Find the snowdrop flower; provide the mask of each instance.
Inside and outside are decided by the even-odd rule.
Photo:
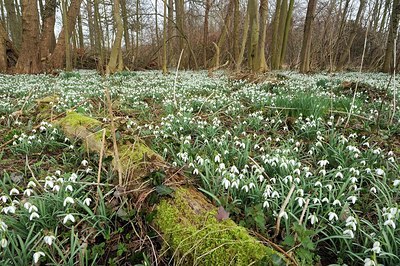
[[[36,212],[32,212],[34,213],[31,213],[29,220],[33,220],[35,218],[39,218],[40,217],[38,213]]]
[[[67,185],[65,189],[65,191],[69,191],[72,192],[73,191],[73,187],[71,185]]]
[[[81,165],[83,166],[87,166],[88,165],[88,161],[84,159],[83,161],[82,159]]]
[[[305,202],[305,199],[301,197],[296,197],[296,199],[298,202],[299,207],[302,207]]]
[[[343,235],[346,235],[350,237],[350,238],[354,238],[354,232],[352,230],[348,229],[344,231],[343,230]]]
[[[72,214],[68,214],[64,217],[63,222],[63,224],[65,224],[69,221],[71,221],[73,224],[75,221],[75,219],[73,215]]]
[[[56,175],[60,176],[61,175],[61,171],[60,170],[56,170],[55,172],[55,176]]]
[[[385,174],[384,170],[380,168],[377,168],[375,171],[375,173],[379,176],[381,176]]]
[[[314,212],[313,214],[308,217],[308,220],[310,220],[312,225],[313,225],[318,222],[318,218],[315,214]]]
[[[45,190],[47,187],[53,188],[54,187],[54,183],[53,180],[46,180],[44,186]]]
[[[4,203],[6,203],[8,201],[8,197],[4,195],[0,197],[0,200]]]
[[[20,191],[19,193],[18,189],[14,188],[12,189],[11,189],[9,194],[10,196],[13,195],[19,195]]]
[[[337,222],[338,218],[337,214],[333,212],[329,212],[328,217],[329,215],[328,219],[329,221],[336,220]]]
[[[6,248],[8,244],[8,242],[6,238],[2,238],[0,242],[0,246],[3,248]]]
[[[63,203],[64,208],[67,204],[68,203],[74,204],[74,199],[70,197],[66,197]]]
[[[229,188],[231,183],[230,182],[230,181],[225,178],[224,178],[222,182],[222,183],[226,190],[227,189]]]
[[[245,190],[246,194],[249,190],[249,189],[247,185],[244,185],[242,188],[242,190]]]
[[[0,232],[3,231],[3,232],[7,231],[8,227],[1,219],[0,222]]]
[[[355,196],[350,196],[346,199],[352,202],[352,204],[356,204],[355,203],[357,199],[357,197]]]
[[[60,190],[60,186],[59,185],[55,185],[52,190],[56,192],[59,192]]]
[[[34,212],[38,212],[38,208],[34,205],[31,204],[28,209],[29,214],[30,213]]]
[[[214,159],[214,161],[219,163],[221,160],[221,155],[219,154],[217,154]]]
[[[375,241],[373,245],[372,251],[376,253],[377,254],[381,253],[381,251],[380,242],[376,241]]]
[[[25,195],[23,196],[30,197],[33,192],[33,190],[28,188],[28,189],[25,190],[23,194]]]
[[[377,190],[375,187],[371,187],[370,192],[376,194]]]
[[[318,181],[313,185],[316,186],[322,187],[322,183],[319,181]]]
[[[364,259],[364,266],[376,266],[376,265],[375,261],[370,259],[371,258],[368,258]]]
[[[396,187],[400,185],[400,179],[396,179],[395,181],[394,179],[393,186]]]
[[[40,257],[45,256],[45,253],[41,251],[37,252],[36,251],[33,255],[33,260],[35,264],[39,262]]]
[[[77,178],[78,178],[77,174],[74,173],[73,172],[69,178],[69,181],[72,182],[76,182]]]
[[[286,211],[281,212],[279,213],[279,217],[283,218],[282,217],[286,220],[288,219],[288,215]]]
[[[271,197],[273,198],[277,197],[275,198],[280,198],[280,196],[278,192],[277,191],[273,191]]]
[[[269,208],[269,206],[270,206],[268,201],[264,201],[263,206],[263,208]]]
[[[384,225],[388,226],[392,226],[394,230],[396,227],[396,225],[392,219],[389,219],[385,221],[384,224]]]
[[[341,179],[343,179],[343,174],[341,172],[337,172],[339,173],[336,173],[335,177],[337,178],[338,177]]]
[[[9,214],[14,214],[16,209],[15,206],[7,206],[9,207],[5,207],[1,210],[6,214],[11,213]]]
[[[36,183],[32,181],[29,181],[27,185],[28,188],[35,188],[36,187]]]
[[[325,196],[322,200],[323,203],[329,203],[329,199],[326,197]]]
[[[23,206],[24,206],[25,209],[29,210],[29,208],[33,205],[29,202],[25,202]]]
[[[193,171],[194,176],[195,175],[198,175],[199,173],[199,171],[196,167]]]
[[[51,235],[46,235],[48,236],[44,236],[44,242],[50,246],[51,246],[54,240],[56,239],[55,236]]]
[[[329,161],[327,160],[319,160],[321,161],[317,161],[319,162],[317,163],[320,167],[324,167],[329,164]]]

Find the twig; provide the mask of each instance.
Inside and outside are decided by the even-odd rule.
[[[280,229],[280,223],[282,215],[285,211],[287,204],[288,204],[291,197],[293,193],[295,188],[295,184],[293,184],[289,192],[282,205],[279,213],[278,216],[276,223],[275,232],[272,238],[276,238],[279,233]]]
[[[102,140],[102,144],[100,154],[98,170],[97,183],[100,184],[100,180],[101,174],[102,164],[104,151],[106,131],[106,129],[103,129]]]
[[[111,101],[110,94],[107,88],[106,87],[105,92],[107,100],[109,115],[111,122],[111,132],[113,143],[114,154],[117,166],[117,168],[119,179],[119,186],[122,186],[123,184],[123,177],[122,168],[119,156],[115,131],[115,127],[113,115],[112,105]]]
[[[180,54],[177,66],[174,82],[173,90],[174,102],[175,108],[177,108],[176,93],[176,86],[178,75],[180,65],[182,56],[184,51],[184,50],[183,48]]]

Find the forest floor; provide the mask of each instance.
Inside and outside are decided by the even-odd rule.
[[[98,129],[111,124],[105,90],[110,91],[117,141],[139,138],[163,158],[173,171],[184,174],[217,207],[222,206],[222,214],[245,227],[261,241],[276,243],[272,247],[283,251],[300,265],[343,265],[400,265],[400,111],[397,102],[399,88],[389,75],[374,73],[349,73],[302,75],[295,72],[279,72],[256,78],[232,76],[219,72],[209,78],[206,72],[181,72],[164,76],[159,71],[139,72],[123,72],[105,79],[90,70],[51,75],[0,75],[0,265],[29,265],[37,263],[56,265],[146,265],[185,264],[185,260],[178,260],[179,252],[167,247],[152,220],[158,211],[151,207],[171,192],[163,182],[163,172],[148,177],[154,189],[138,204],[126,192],[124,197],[116,187],[118,177],[110,158],[87,152],[81,141],[67,136],[61,129],[58,121],[71,111],[95,118],[103,124]],[[193,256],[209,256],[210,252]],[[105,138],[112,143],[112,135]]]

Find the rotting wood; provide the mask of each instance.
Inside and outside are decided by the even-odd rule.
[[[145,182],[145,177],[156,171],[165,170],[167,174],[166,180],[168,184],[174,191],[172,197],[164,198],[156,207],[157,213],[153,222],[162,233],[168,247],[172,249],[174,261],[177,265],[225,265],[229,263],[236,265],[260,264],[265,265],[289,265],[288,260],[279,252],[262,244],[259,240],[249,235],[245,228],[235,224],[230,218],[219,222],[216,217],[217,209],[207,198],[188,182],[186,177],[179,173],[168,175],[168,166],[162,158],[143,143],[140,139],[136,138],[134,143],[119,143],[120,159],[125,172],[124,183],[131,189],[136,186],[141,190],[149,192],[153,189],[149,184]],[[58,124],[68,137],[80,139],[84,142],[84,147],[95,153],[101,152],[103,146],[102,139],[103,130],[107,130],[101,122],[93,118],[73,112],[58,121]],[[107,149],[108,145],[104,144],[105,154],[112,156],[112,152]]]

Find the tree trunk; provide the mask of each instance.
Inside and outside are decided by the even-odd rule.
[[[45,5],[42,16],[43,21],[42,30],[40,41],[40,45],[41,55],[42,58],[47,58],[53,51],[55,47],[55,36],[54,31],[55,21],[56,7],[57,5],[56,0],[46,0]]]
[[[1,22],[0,25],[0,73],[4,73],[7,72],[8,68],[7,59],[7,48],[6,43],[8,38],[7,33]]]
[[[37,0],[22,0],[22,37],[21,49],[19,57],[16,65],[15,72],[20,74],[25,73],[29,74],[40,73],[42,70],[40,54],[39,40],[40,36],[39,23],[39,17],[37,4]]]
[[[130,41],[129,30],[128,17],[127,13],[126,0],[121,0],[120,5],[121,3],[121,10],[123,25],[124,35],[125,47],[125,51],[129,51],[130,49]]]
[[[236,71],[240,71],[244,56],[244,54],[248,37],[249,25],[250,18],[249,9],[247,8],[245,19],[243,27],[242,42],[241,44],[239,56],[237,60],[236,67]]]
[[[345,47],[342,52],[338,62],[337,71],[339,71],[343,70],[343,68],[347,63],[348,62],[351,49],[352,45],[357,34],[357,31],[360,25],[365,6],[366,2],[366,0],[360,0],[360,3],[356,18],[353,25],[352,29],[350,33],[349,39]]]
[[[233,56],[235,63],[235,68],[237,68],[237,65],[240,53],[240,37],[241,39],[240,32],[240,22],[241,18],[240,9],[240,0],[234,0],[234,12],[233,17],[234,15],[233,24]]]
[[[70,38],[70,34],[69,30],[70,26],[68,22],[67,13],[67,7],[66,1],[68,0],[61,0],[62,4],[62,9],[63,27],[65,29],[64,31],[65,37],[64,35],[65,47],[65,61],[66,71],[72,71],[72,62],[71,55]]]
[[[266,62],[265,56],[266,38],[267,21],[268,11],[268,0],[261,0],[260,3],[260,32],[258,48],[258,54],[257,71],[259,72],[263,72],[267,71],[268,68]]]
[[[163,46],[162,69],[163,75],[166,75],[168,71],[167,68],[167,2],[168,1],[164,0],[163,7]]]
[[[109,62],[107,66],[107,70],[106,72],[107,74],[111,74],[122,70],[123,68],[122,54],[122,50],[121,46],[123,34],[123,24],[120,13],[120,1],[118,0],[114,0],[113,12],[113,16],[116,24],[116,30],[115,39],[112,48]]]
[[[250,20],[250,36],[249,45],[248,56],[249,68],[253,71],[251,72],[256,72],[258,69],[259,58],[258,54],[259,52],[258,48],[259,44],[259,19],[257,10],[258,2],[257,0],[250,0],[248,1],[248,5]]]
[[[174,0],[168,0],[168,43],[167,52],[168,50],[168,58],[169,66],[172,66],[175,62],[175,55],[173,47],[174,39],[173,41],[174,33],[174,27],[175,29],[174,22]],[[166,1],[167,1],[167,0],[163,0]]]
[[[87,12],[88,20],[89,38],[90,48],[93,49],[95,48],[95,32],[93,18],[94,14],[93,13],[92,0],[88,0],[87,3]]]
[[[67,35],[66,32],[66,28],[63,26],[60,33],[58,37],[56,46],[50,60],[50,64],[53,69],[58,69],[63,68],[65,64],[66,52],[66,43],[68,43],[71,41],[64,38],[67,36],[71,36],[73,30],[75,26],[76,20],[79,13],[82,0],[72,0],[69,8],[67,14],[67,26],[68,24]]]
[[[100,26],[101,25],[99,8],[99,4],[98,0],[94,0],[94,21],[95,33],[96,47],[98,59],[97,66],[98,70],[102,75],[104,71],[104,64],[105,60],[103,47],[104,47],[103,37],[103,33]]]
[[[206,0],[205,9],[204,27],[203,32],[203,65],[206,70],[207,66],[207,47],[209,42],[208,39],[209,18],[209,14],[211,7],[211,0]]]
[[[304,28],[304,32],[302,46],[300,57],[300,71],[301,73],[305,73],[309,72],[310,68],[310,53],[311,47],[312,27],[312,23],[314,19],[314,15],[317,3],[317,0],[309,0],[308,4],[307,11]]]
[[[388,73],[392,72],[395,66],[394,65],[394,59],[393,61],[395,39],[397,38],[397,35],[400,17],[400,0],[393,0],[392,12],[390,24],[389,28],[389,32],[387,42],[384,61],[383,67],[383,71]]]
[[[78,33],[79,47],[80,49],[84,49],[84,38],[83,33],[82,18],[80,12],[78,15]]]
[[[280,31],[279,33],[279,28],[281,4],[282,0],[277,0],[276,3],[275,16],[274,14],[273,27],[272,37],[271,50],[271,68],[273,69],[277,69],[279,64],[280,49],[278,41],[279,39]]]
[[[290,0],[289,7],[287,12],[284,30],[283,35],[282,45],[281,52],[280,60],[279,64],[279,68],[282,68],[282,66],[285,61],[287,47],[288,41],[289,32],[291,28],[292,21],[292,17],[294,5],[294,0]]]
[[[20,19],[17,17],[17,13],[15,3],[14,5],[14,0],[5,0],[4,2],[7,13],[7,19],[11,34],[11,38],[15,46],[18,50],[21,48],[22,36],[22,27],[20,23]]]

